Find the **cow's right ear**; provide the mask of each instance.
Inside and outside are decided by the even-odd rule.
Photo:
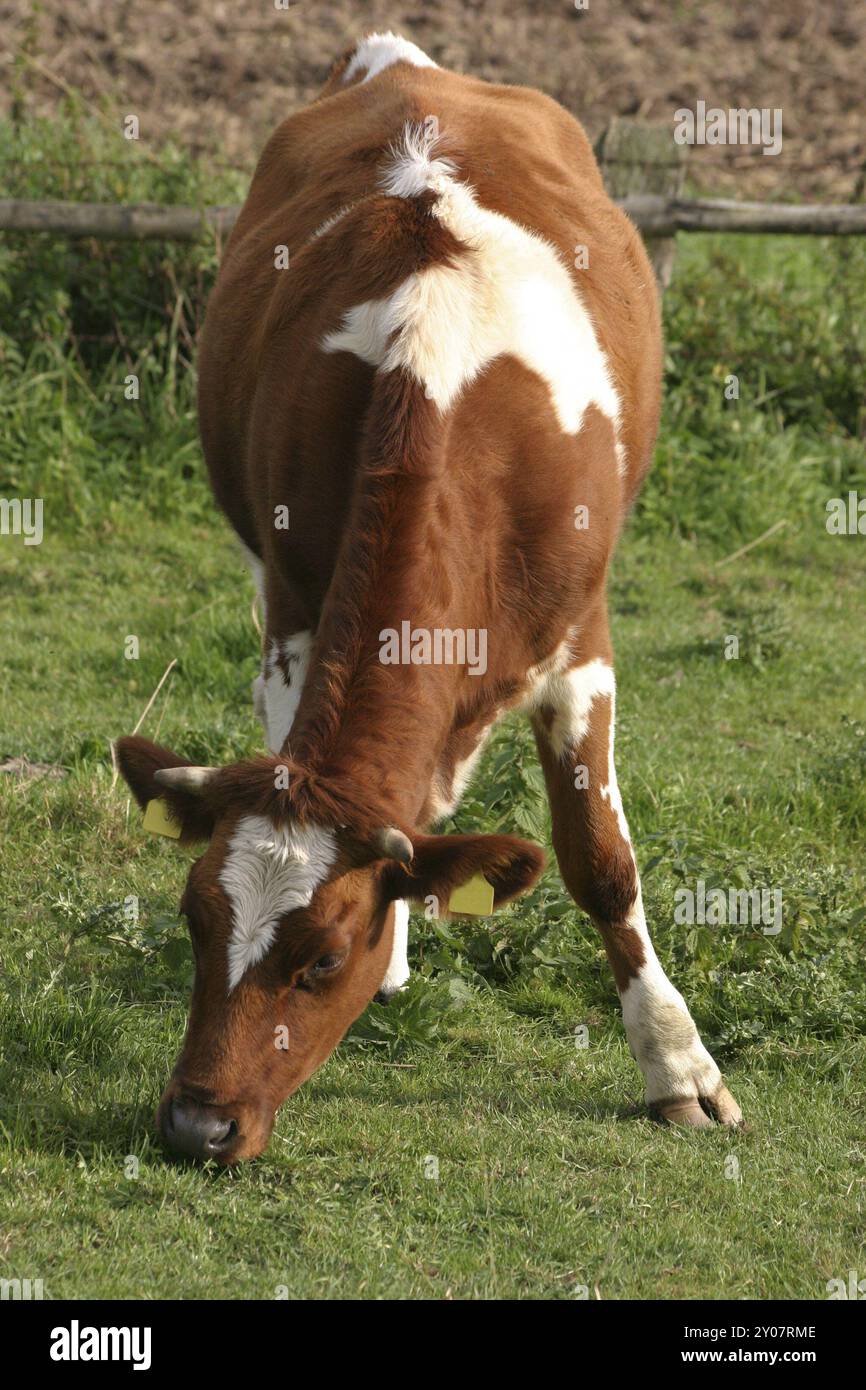
[[[180,827],[180,843],[186,844],[211,838],[215,819],[214,799],[208,796],[208,784],[215,776],[215,770],[196,767],[166,748],[137,735],[120,737],[113,745],[119,769],[141,808],[145,810],[149,802],[159,799],[164,802],[172,818]],[[178,770],[175,776],[159,776],[171,770]]]

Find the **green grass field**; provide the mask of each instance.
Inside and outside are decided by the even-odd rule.
[[[863,1238],[866,1191],[866,998],[863,827],[866,820],[866,648],[863,625],[866,537],[827,534],[826,501],[866,487],[863,458],[866,247],[827,240],[681,238],[676,280],[665,301],[668,352],[665,414],[655,470],[619,551],[611,587],[619,684],[618,766],[657,946],[747,1116],[745,1132],[660,1129],[646,1117],[601,945],[551,869],[531,895],[487,924],[413,923],[413,986],[387,1008],[373,1005],[324,1068],[283,1109],[267,1154],[235,1172],[172,1165],[156,1145],[151,1117],[183,1035],[191,959],[177,908],[189,854],[143,835],[123,783],[113,787],[108,740],[133,729],[168,664],[176,663],[141,729],[200,762],[228,761],[262,746],[249,695],[258,655],[246,571],[205,487],[194,427],[192,338],[215,263],[214,248],[75,246],[8,237],[0,251],[0,497],[44,498],[43,544],[0,535],[0,757],[43,765],[42,775],[0,773],[0,1278],[43,1279],[47,1296],[77,1298],[825,1298],[827,1280],[866,1270]],[[0,140],[0,173],[16,195],[226,201],[240,189],[208,187],[170,150],[106,188],[87,150],[100,136],[74,111],[60,134],[35,128]],[[497,735],[453,825],[514,830],[549,842],[543,794],[527,727],[513,719]],[[674,924],[675,892],[698,881],[783,893],[783,931]],[[733,563],[720,563],[780,521],[786,524]],[[140,399],[124,399],[128,374],[140,377]],[[729,375],[739,377],[739,400],[724,399]],[[139,638],[139,659],[124,656],[128,636]],[[739,638],[738,659],[723,656],[730,635]]]

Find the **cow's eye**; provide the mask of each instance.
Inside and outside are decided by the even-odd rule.
[[[342,964],[346,956],[341,953],[330,953],[321,957],[312,968],[311,973],[316,976],[322,976],[335,972]]]

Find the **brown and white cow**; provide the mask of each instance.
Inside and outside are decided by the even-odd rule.
[[[407,982],[407,901],[435,898],[444,911],[454,888],[482,873],[503,903],[531,886],[544,862],[539,849],[510,835],[431,835],[428,830],[456,807],[486,736],[505,710],[521,707],[532,720],[549,793],[556,855],[568,889],[600,930],[615,977],[630,1046],[645,1078],[647,1102],[663,1117],[693,1125],[740,1122],[740,1112],[652,948],[613,762],[615,685],[605,595],[606,570],[624,519],[650,463],[659,415],[661,345],[656,288],[639,236],[608,198],[582,127],[546,95],[445,72],[405,38],[376,33],[338,60],[319,98],[282,124],[266,146],[224,257],[200,342],[200,435],[216,497],[244,545],[265,606],[262,670],[253,687],[271,755],[220,769],[201,769],[137,736],[118,741],[120,767],[140,803],[163,796],[188,841],[208,842],[190,873],[183,901],[195,951],[196,973],[186,1042],[158,1111],[158,1125],[172,1150],[226,1163],[258,1154],[268,1142],[276,1109],[325,1059],[377,992],[391,993]],[[475,662],[458,649],[475,635]]]

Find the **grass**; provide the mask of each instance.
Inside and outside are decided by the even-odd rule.
[[[825,1298],[827,1280],[863,1268],[866,979],[862,832],[866,811],[862,602],[866,541],[826,533],[826,500],[866,486],[863,458],[864,247],[803,239],[681,238],[677,277],[665,303],[668,355],[665,416],[654,473],[624,539],[611,582],[619,682],[618,764],[657,945],[748,1117],[749,1131],[690,1134],[657,1128],[640,1112],[641,1084],[618,1023],[615,993],[599,942],[551,870],[530,897],[484,926],[413,924],[414,985],[387,1009],[373,1005],[335,1055],[283,1110],[267,1155],[235,1173],[170,1165],[155,1144],[150,1121],[185,1026],[190,954],[176,908],[189,856],[142,834],[123,787],[112,789],[108,739],[133,727],[170,660],[178,661],[143,728],[200,762],[232,759],[261,746],[248,692],[257,666],[248,577],[203,482],[193,412],[193,335],[215,262],[214,247],[91,248],[9,237],[0,249],[0,437],[0,496],[43,496],[46,538],[38,548],[0,537],[0,758],[18,756],[63,772],[30,779],[0,773],[0,1278],[42,1278],[51,1297],[408,1298]],[[73,111],[66,127],[27,126],[0,144],[13,195],[229,199],[174,153],[131,166],[121,187],[99,185],[100,130]],[[513,719],[497,734],[454,824],[549,836],[540,780],[526,727]],[[781,889],[783,931],[674,925],[675,893],[697,881]],[[787,524],[735,563],[718,563],[782,519]],[[123,396],[128,373],[140,376],[139,400]],[[729,375],[739,376],[739,400],[723,397]],[[139,637],[139,659],[124,658],[127,636]],[[739,638],[738,659],[724,660],[727,637]]]

